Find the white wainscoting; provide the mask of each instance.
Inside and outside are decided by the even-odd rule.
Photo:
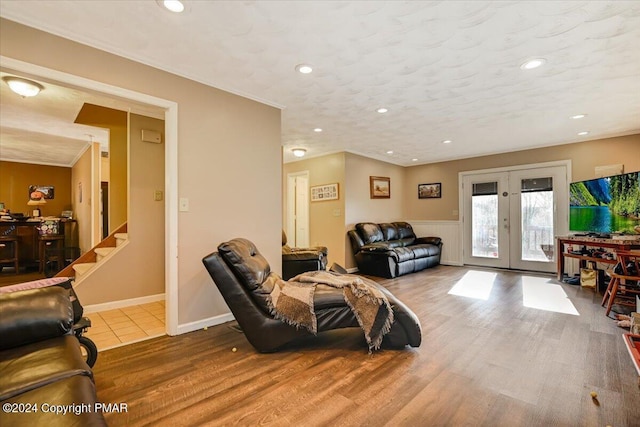
[[[440,237],[443,242],[441,261],[442,264],[461,266],[463,265],[462,256],[462,223],[459,221],[448,221],[444,220],[438,221],[414,220],[407,220],[412,226],[417,237],[427,237],[431,236]]]

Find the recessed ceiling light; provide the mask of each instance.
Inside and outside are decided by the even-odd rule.
[[[394,153],[392,150],[387,151],[386,153],[390,155]]]
[[[313,70],[313,69],[310,65],[306,64],[300,64],[295,67],[295,68],[299,73],[306,74],[310,74]]]
[[[444,144],[448,144],[452,142],[452,140],[443,140],[442,143]]]
[[[571,119],[580,119],[586,117],[586,114],[579,114],[571,116]]]
[[[388,109],[383,107],[382,108],[378,108],[377,111],[379,113],[384,113],[388,112]]]
[[[545,64],[546,60],[543,58],[536,58],[527,61],[520,66],[521,69],[525,70],[529,70],[537,68]]]
[[[295,157],[303,157],[306,153],[306,149],[302,148],[293,148],[292,151]]]
[[[161,0],[163,1],[159,2],[164,8],[172,12],[179,13],[183,12],[185,8],[185,7],[182,1],[178,0]]]
[[[314,131],[315,132],[319,133],[323,131],[323,129],[321,128],[315,128]]]
[[[44,89],[44,86],[34,81],[17,77],[10,76],[6,76],[1,79],[5,81],[12,91],[23,97],[32,97],[37,95],[40,91]]]
[[[419,160],[417,158],[413,158],[412,161],[415,162]]]
[[[589,134],[589,131],[582,131],[577,134],[580,136],[584,136]]]

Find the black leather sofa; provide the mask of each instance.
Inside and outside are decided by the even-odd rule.
[[[238,238],[218,245],[218,251],[204,257],[203,262],[249,342],[260,352],[274,352],[295,339],[312,335],[306,330],[297,328],[275,318],[270,313],[267,303],[267,297],[272,283],[278,276],[270,271],[270,266],[250,240]],[[325,285],[318,285],[314,297],[314,307],[317,318],[317,333],[342,328],[359,327],[357,320],[345,301],[341,290]],[[385,335],[382,343],[383,347],[399,348],[407,346],[418,347],[421,343],[421,328],[419,320],[415,314],[383,287],[378,285],[380,290],[387,296],[394,314],[394,321],[389,332]]]
[[[3,409],[0,413],[0,426],[22,426],[107,426],[102,413],[95,411],[96,393],[92,372],[81,354],[79,341],[73,333],[74,313],[68,291],[60,287],[51,287],[0,294],[0,399]]]
[[[327,265],[327,256],[328,252],[327,248],[322,246],[305,248],[291,248],[287,243],[287,236],[283,229],[282,234],[282,276],[284,280],[288,280],[293,277],[301,273],[311,271],[325,270]]]
[[[359,273],[388,278],[392,278],[439,265],[441,256],[442,240],[438,237],[416,237],[411,225],[406,222],[380,223],[380,224],[366,222],[356,224],[355,229],[348,232]]]

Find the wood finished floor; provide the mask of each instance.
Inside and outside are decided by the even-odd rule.
[[[462,278],[469,278],[477,269],[441,266],[392,280],[379,280],[419,316],[423,330],[423,345],[417,349],[385,350],[368,355],[359,329],[335,331],[305,340],[274,354],[259,354],[229,323],[175,337],[162,337],[100,353],[94,372],[99,402],[127,402],[129,412],[106,414],[109,426],[165,425],[322,426],[640,426],[640,392],[637,375],[621,338],[623,332],[600,306],[600,296],[576,286],[561,285],[549,276],[527,279],[520,273],[487,270],[470,282],[485,286],[494,281],[488,300],[447,294]],[[526,287],[555,292],[562,289],[580,315],[563,314],[523,306],[523,280]],[[560,291],[556,296],[548,295],[539,300],[566,300]],[[598,392],[597,402],[590,397],[590,391]]]

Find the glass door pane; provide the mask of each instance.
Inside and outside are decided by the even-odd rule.
[[[554,258],[554,203],[552,178],[542,178],[540,179],[522,179],[521,184],[521,231],[522,235],[521,242],[521,261],[533,261],[552,262]]]
[[[472,203],[472,256],[476,257],[499,258],[498,231],[498,205],[497,182],[490,182],[488,183],[479,183],[473,184]]]

